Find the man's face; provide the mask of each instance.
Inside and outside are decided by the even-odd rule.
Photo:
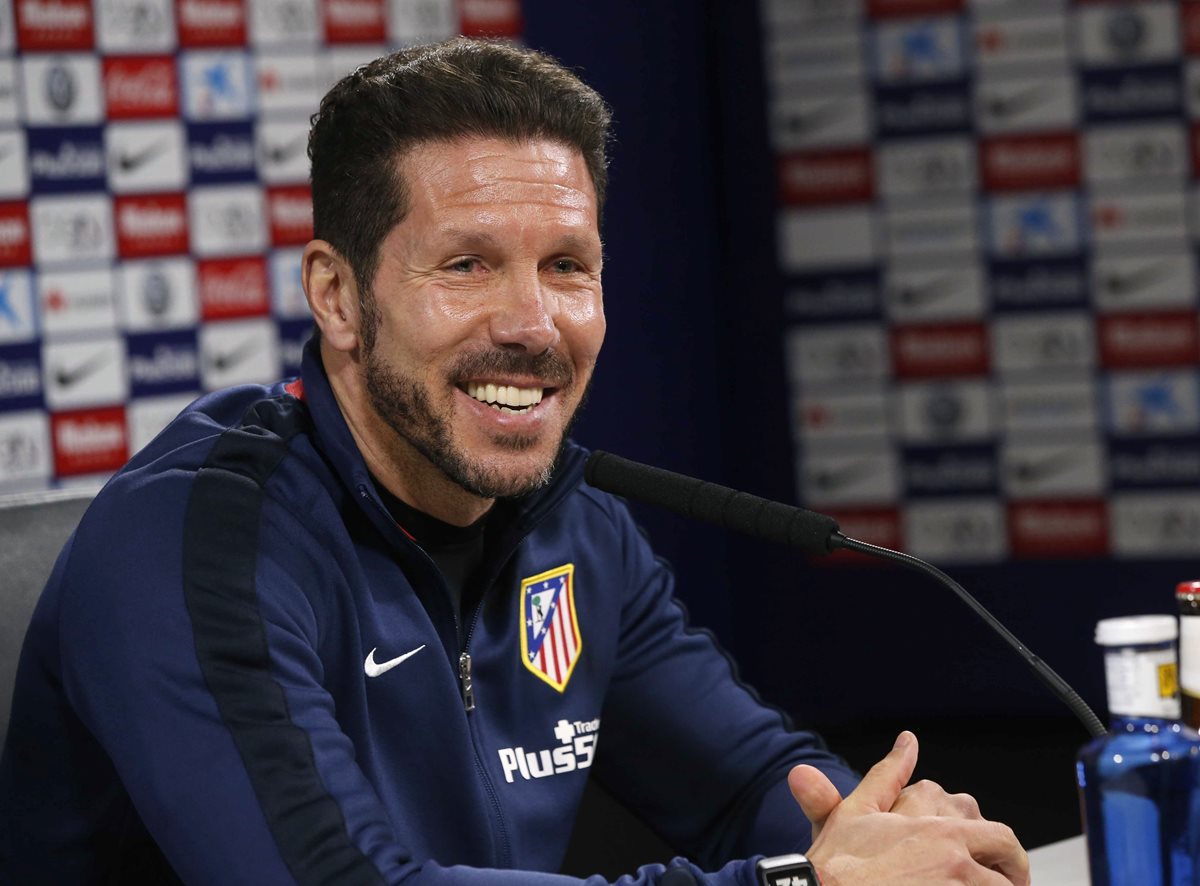
[[[605,331],[600,280],[602,253],[594,188],[581,154],[556,142],[477,139],[425,144],[410,151],[397,164],[410,195],[408,216],[385,237],[367,308],[375,315],[364,317],[363,356],[365,383],[372,410],[396,436],[390,441],[402,464],[408,446],[465,490],[484,498],[520,495],[546,482],[565,436],[588,386]]]

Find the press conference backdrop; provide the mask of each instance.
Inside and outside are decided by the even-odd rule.
[[[945,563],[996,563],[1012,558],[1193,556],[1200,552],[1200,335],[1196,295],[1197,181],[1200,169],[1200,3],[917,0],[811,3],[764,0],[762,7],[779,201],[778,258],[786,278],[787,348],[800,497],[806,504],[838,515],[847,533]]]
[[[313,232],[305,138],[320,97],[339,76],[392,47],[464,33],[520,36],[519,0],[39,0],[0,0],[0,490],[96,482],[117,468],[198,393],[242,382],[268,382],[296,371],[311,322],[299,283],[299,254]]]

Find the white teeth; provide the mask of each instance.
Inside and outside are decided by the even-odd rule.
[[[520,388],[510,385],[470,383],[466,386],[466,392],[473,398],[505,411],[516,412],[521,411],[525,408],[540,403],[543,398],[543,388]],[[515,409],[509,409],[505,407],[518,407]]]

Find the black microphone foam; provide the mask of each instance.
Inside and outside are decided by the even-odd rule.
[[[811,555],[825,555],[836,549],[835,539],[840,537],[838,524],[833,518],[669,471],[636,462],[598,450],[590,456],[585,467],[585,479],[592,486],[627,498],[662,507],[687,516],[767,540],[794,546]]]

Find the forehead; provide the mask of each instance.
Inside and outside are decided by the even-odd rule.
[[[541,209],[568,223],[596,225],[598,214],[595,188],[583,156],[578,150],[558,142],[534,139],[517,141],[481,137],[422,143],[406,151],[397,161],[397,170],[405,184],[410,214],[477,211],[482,208]]]

